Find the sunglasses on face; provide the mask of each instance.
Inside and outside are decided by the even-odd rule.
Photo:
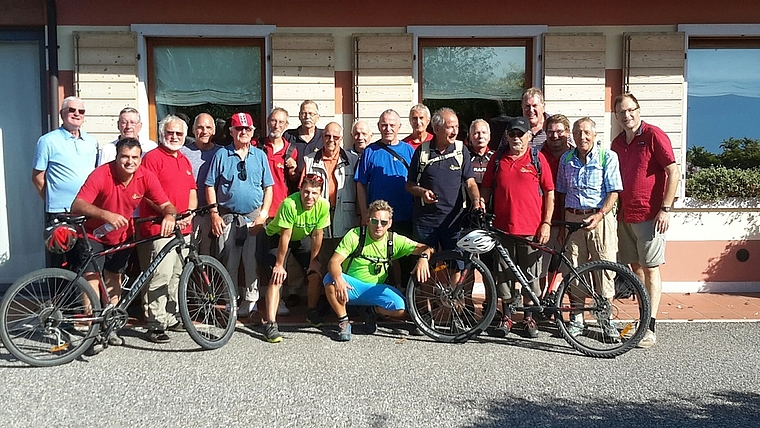
[[[242,126],[234,127],[234,129],[238,132],[251,132],[253,131],[253,127]]]
[[[71,107],[67,107],[67,112],[72,114],[77,112],[81,115],[84,115],[85,113],[85,109],[79,109]]]
[[[370,218],[369,221],[369,223],[373,226],[381,225],[383,227],[387,227],[389,223],[389,220],[383,220],[375,218]]]
[[[526,133],[518,130],[508,131],[508,136],[512,138],[517,137],[521,138],[521,136],[522,138],[525,134]]]
[[[242,181],[246,181],[247,179],[247,173],[245,161],[241,161],[237,164],[238,178]]]

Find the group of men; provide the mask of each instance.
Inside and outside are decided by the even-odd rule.
[[[174,232],[174,214],[208,204],[217,204],[209,216],[189,219],[178,225],[186,237],[193,240],[201,253],[220,258],[240,290],[239,317],[261,314],[265,339],[274,343],[284,340],[275,319],[299,300],[298,283],[307,283],[307,322],[321,327],[323,314],[317,306],[323,293],[339,320],[338,340],[350,340],[352,329],[346,305],[362,306],[367,330],[374,331],[377,314],[403,319],[407,307],[400,289],[411,275],[423,282],[430,276],[428,261],[433,251],[455,249],[466,211],[485,208],[496,213],[496,226],[509,233],[554,246],[566,238],[550,225],[553,219],[589,222],[585,230],[568,238],[572,262],[580,264],[590,260],[621,260],[642,277],[653,299],[653,320],[641,346],[651,346],[656,341],[654,322],[661,290],[658,266],[664,262],[664,240],[679,174],[668,138],[660,129],[641,121],[638,101],[629,93],[615,99],[615,114],[624,129],[608,150],[596,142],[595,122],[586,116],[571,125],[565,115],[546,115],[542,91],[531,87],[522,97],[523,117],[510,118],[492,139],[490,122],[479,118],[470,125],[467,142],[458,141],[459,120],[455,111],[444,107],[432,113],[422,103],[412,107],[408,118],[414,132],[400,140],[401,116],[390,109],[379,115],[377,142],[367,121],[356,121],[351,128],[353,147],[344,148],[342,126],[334,121],[318,129],[319,111],[316,102],[305,100],[299,110],[300,126],[290,129],[288,111],[275,107],[267,117],[267,133],[256,142],[251,114],[240,112],[229,117],[231,144],[219,147],[213,140],[216,130],[214,118],[202,112],[192,122],[194,140],[188,139],[188,123],[171,114],[159,122],[159,143],[139,142],[140,116],[132,107],[123,109],[117,123],[121,138],[100,148],[81,128],[85,113],[83,102],[73,96],[64,100],[61,111],[62,127],[40,138],[31,179],[46,203],[47,215],[68,211],[90,217],[85,226],[91,240],[104,247],[116,246],[135,233],[129,218],[162,215],[162,224],[143,224],[136,233],[141,237],[162,236],[139,250],[141,263],[147,263]],[[148,324],[148,340],[159,343],[171,341],[165,330],[183,330],[177,315],[176,291],[181,262],[179,255],[163,259],[144,296],[143,305]],[[536,250],[515,241],[503,243],[518,265],[532,273],[535,293],[546,270]],[[505,307],[495,334],[506,335],[512,326],[508,308],[514,297],[516,279],[508,272],[497,271],[499,295]],[[112,302],[117,302],[128,256],[116,254],[104,261],[105,282]],[[585,325],[581,314],[572,314],[571,334],[581,334]],[[535,321],[527,314],[523,326],[530,337],[539,335]],[[113,230],[101,236],[92,233],[107,222]],[[86,276],[97,290],[97,265]],[[76,250],[65,260],[53,261],[77,266]],[[116,346],[124,341],[114,334],[108,341]],[[602,290],[610,298],[615,287]],[[256,304],[265,295],[263,311]]]

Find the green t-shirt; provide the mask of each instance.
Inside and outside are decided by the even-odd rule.
[[[384,236],[376,241],[372,240],[369,232],[366,233],[365,244],[361,254],[365,257],[358,257],[353,260],[349,269],[347,269],[349,263],[348,256],[358,247],[361,229],[357,227],[350,230],[342,239],[335,252],[347,258],[342,265],[343,272],[361,281],[374,284],[384,283],[388,275],[387,250],[388,237]],[[393,260],[413,254],[418,243],[406,237],[393,233]],[[380,268],[375,271],[374,266],[378,266]]]
[[[330,211],[329,202],[321,197],[310,210],[305,210],[302,206],[300,197],[300,193],[294,193],[285,199],[281,204],[273,220],[267,225],[266,230],[267,235],[272,236],[280,233],[282,229],[292,229],[291,241],[299,241],[317,229],[324,229],[330,225]]]

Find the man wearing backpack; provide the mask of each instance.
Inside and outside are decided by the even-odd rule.
[[[461,226],[461,220],[467,206],[477,209],[482,209],[483,205],[470,158],[462,141],[456,140],[459,129],[458,117],[451,108],[441,108],[433,114],[431,121],[435,137],[432,141],[423,143],[415,152],[411,163],[406,185],[407,191],[415,197],[413,224],[413,238],[432,247],[447,250],[454,249]],[[469,197],[471,204],[467,204],[466,198]]]
[[[337,339],[341,341],[350,341],[352,329],[346,308],[346,304],[369,306],[374,313],[397,318],[403,317],[405,312],[405,300],[403,294],[396,288],[385,283],[392,260],[411,255],[420,255],[412,273],[421,284],[430,277],[428,261],[434,249],[391,231],[393,209],[385,200],[376,200],[368,207],[368,225],[352,229],[345,235],[328,264],[328,273],[323,280],[326,295],[331,306],[339,318],[339,331]],[[374,331],[374,326],[370,326],[368,331]]]
[[[510,234],[524,237],[544,245],[549,239],[554,203],[554,183],[550,167],[544,156],[538,151],[529,147],[532,137],[530,122],[525,117],[519,117],[511,120],[507,128],[507,146],[501,147],[488,165],[482,184],[483,195],[486,200],[493,195],[494,226]],[[513,239],[509,239],[502,243],[516,264],[532,279],[530,286],[535,293],[540,293],[538,271],[541,264],[541,252],[523,243]],[[512,325],[510,305],[512,301],[517,280],[509,270],[505,271],[497,266],[497,282],[498,294],[502,301],[502,310],[503,316],[493,334],[503,337],[510,331]],[[524,322],[525,330],[530,337],[538,337],[538,330],[530,312],[526,312]],[[527,296],[527,290],[523,290],[525,304],[530,304],[531,300]]]
[[[590,260],[601,260],[616,261],[618,245],[616,220],[611,212],[618,199],[618,194],[623,188],[617,154],[595,143],[596,139],[595,121],[588,117],[583,117],[573,124],[573,134],[577,147],[561,155],[556,182],[557,197],[563,209],[561,214],[566,221],[587,222],[588,226],[568,237],[569,257],[575,267]],[[573,337],[582,334],[585,328],[583,314],[579,312],[572,312],[568,330]],[[608,299],[612,299],[615,293],[614,278],[604,277],[599,292]],[[603,333],[611,340],[619,340],[620,336],[613,321],[602,323]],[[582,305],[585,297],[580,290],[571,291],[570,296],[571,304]],[[563,238],[564,227],[559,238]]]

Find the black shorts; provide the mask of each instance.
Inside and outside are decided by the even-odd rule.
[[[123,273],[126,271],[133,248],[130,248],[104,256],[94,258],[90,263],[85,272],[100,272],[104,269],[113,273]],[[70,269],[76,271],[87,261],[87,257],[85,249],[86,245],[83,239],[79,239],[75,245],[74,249],[69,253]],[[93,253],[100,252],[113,247],[101,243],[95,240],[89,240]]]
[[[289,244],[289,252],[288,257],[293,256],[299,264],[304,270],[308,269],[311,257],[311,236],[307,236],[299,241],[291,241]],[[266,247],[268,250],[264,256],[264,264],[269,267],[270,270],[275,266],[280,236],[278,233],[272,236],[267,235],[263,232],[266,237]]]

